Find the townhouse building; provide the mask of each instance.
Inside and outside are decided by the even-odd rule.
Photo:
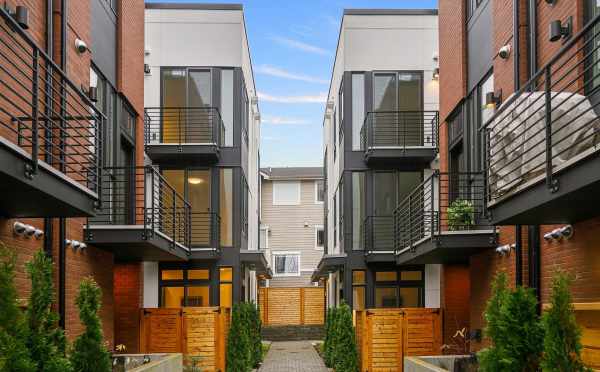
[[[485,186],[480,193],[470,182],[467,196],[481,195],[482,213],[475,213],[477,204],[468,212],[470,225],[479,225],[478,219],[498,228],[495,249],[456,250],[456,254],[464,257],[460,267],[451,262],[457,257],[446,255],[428,260],[453,269],[456,279],[463,283],[462,290],[446,291],[445,296],[455,298],[453,311],[471,331],[471,348],[478,351],[485,343],[480,333],[484,325],[483,312],[490,293],[490,282],[497,272],[506,270],[513,285],[524,285],[534,289],[541,307],[548,303],[552,276],[559,270],[573,274],[572,294],[577,318],[583,330],[584,360],[597,368],[597,330],[600,326],[600,259],[598,253],[600,220],[598,193],[600,178],[598,99],[598,4],[594,1],[453,1],[441,0],[439,4],[440,38],[440,170],[452,174],[476,174],[483,179]],[[406,255],[409,259],[427,256],[427,250],[419,247]]]
[[[0,189],[0,241],[17,254],[17,284],[19,297],[26,301],[30,290],[24,265],[36,251],[43,250],[53,259],[55,275],[56,309],[60,316],[60,324],[71,339],[83,331],[75,304],[75,298],[81,278],[92,276],[102,289],[102,308],[100,313],[105,338],[111,348],[116,337],[114,324],[122,310],[118,303],[119,281],[112,276],[119,266],[113,248],[92,244],[86,232],[87,218],[95,216],[107,201],[101,183],[102,168],[143,163],[143,141],[144,1],[77,0],[16,1],[8,0],[0,10]]]
[[[438,168],[438,83],[437,79],[438,19],[437,10],[369,9],[344,10],[323,125],[324,140],[326,245],[325,253],[313,275],[313,280],[326,280],[328,306],[336,306],[343,300],[355,309],[394,307],[440,307],[441,266],[434,264],[397,265],[395,251],[395,211],[398,205],[409,196],[412,190],[434,174]]]
[[[269,265],[273,273],[273,277],[265,282],[263,286],[272,287],[307,287],[317,285],[319,282],[312,282],[311,278],[324,252],[325,240],[324,214],[325,186],[322,167],[297,167],[275,168],[261,168],[261,210],[260,249],[264,251],[269,260]]]

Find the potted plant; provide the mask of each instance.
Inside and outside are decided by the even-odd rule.
[[[450,205],[447,210],[448,218],[448,229],[451,231],[463,230],[467,230],[475,224],[474,218],[475,212],[474,207],[472,202],[468,200],[462,199],[455,199]]]

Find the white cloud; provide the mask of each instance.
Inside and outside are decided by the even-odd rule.
[[[274,116],[269,116],[265,115],[261,120],[261,123],[265,124],[284,125],[299,125],[308,124],[308,121],[304,119],[288,117]]]
[[[323,55],[331,55],[331,52],[323,48],[306,43],[296,40],[279,36],[273,36],[270,38],[278,43],[294,49],[296,49],[310,53],[318,54]]]
[[[327,84],[330,82],[326,79],[322,79],[308,75],[291,72],[274,66],[266,65],[260,65],[256,70],[257,73],[286,79],[293,80],[303,81],[312,83]]]
[[[267,93],[258,92],[257,95],[259,99],[267,102],[284,103],[325,103],[327,100],[327,92],[322,92],[316,95],[285,96],[277,96],[266,94]]]

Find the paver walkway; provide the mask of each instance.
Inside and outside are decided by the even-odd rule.
[[[260,372],[327,372],[328,370],[325,366],[322,360],[312,345],[310,341],[287,341],[283,342],[273,342],[259,371]]]

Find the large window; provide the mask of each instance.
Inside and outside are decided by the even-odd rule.
[[[364,310],[365,308],[366,281],[366,271],[362,270],[354,270],[352,273],[352,278],[353,300],[353,310]]]
[[[364,249],[364,221],[366,217],[366,197],[365,172],[352,172],[352,228],[353,250],[360,250]]]
[[[323,180],[317,180],[319,181],[315,181],[315,203],[320,204],[324,203],[325,197],[325,185]]]
[[[261,226],[260,229],[259,244],[260,242],[259,246],[261,250],[265,250],[269,248],[268,236],[269,234],[269,228],[266,226]]]
[[[219,209],[220,213],[220,219],[221,223],[220,234],[221,245],[225,247],[231,247],[233,244],[233,175],[233,169],[229,168],[220,168],[220,189],[219,191],[220,205]]]
[[[300,200],[301,184],[297,181],[273,181],[273,205],[300,205]]]
[[[203,307],[210,306],[210,272],[208,268],[179,268],[168,267],[160,269],[160,279],[159,283],[160,289],[160,306],[166,308],[177,308],[186,306],[190,307]]]
[[[230,267],[220,267],[219,270],[219,274],[220,288],[219,286],[220,305],[221,307],[232,308],[232,301],[233,297],[232,293],[233,285],[233,269]]]
[[[360,133],[364,122],[365,112],[365,90],[364,73],[353,73],[352,76],[352,150],[360,150],[361,148]]]
[[[411,268],[406,269],[383,271],[377,271],[375,274],[375,307],[378,308],[419,307],[424,306],[424,273],[422,268]]]
[[[300,256],[299,252],[273,252],[274,274],[276,276],[300,276]]]
[[[374,216],[392,216],[394,210],[400,202],[412,192],[422,181],[422,172],[388,172],[378,171],[373,174],[374,180],[373,194],[374,202]]]
[[[234,69],[223,69],[221,72],[221,106],[220,111],[224,126],[225,131],[224,146],[233,146],[233,128],[234,86]]]
[[[315,248],[319,250],[323,250],[325,242],[325,231],[323,226],[316,226],[315,229]]]

